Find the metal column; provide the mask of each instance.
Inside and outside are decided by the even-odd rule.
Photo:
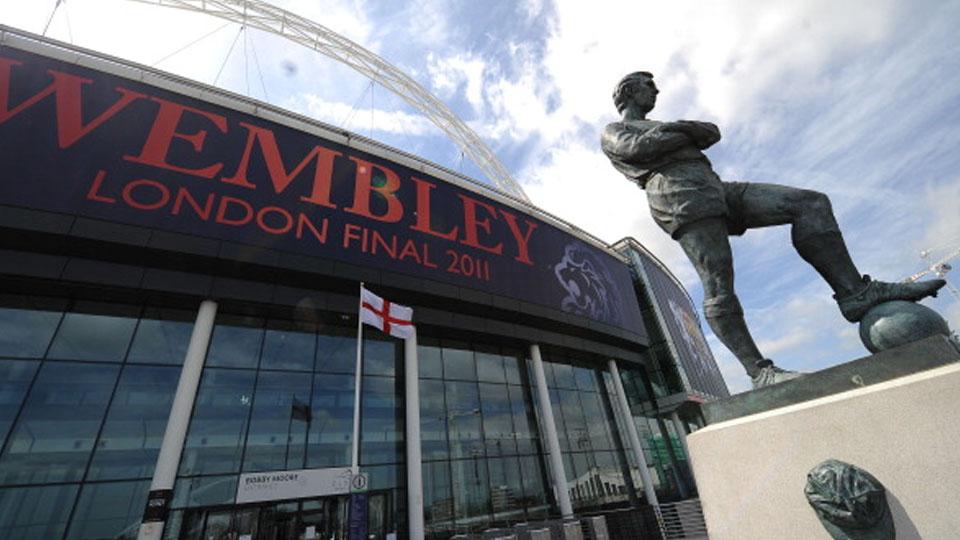
[[[635,426],[627,398],[622,383],[616,361],[611,359],[607,364],[613,381],[619,407],[625,416],[622,420],[626,426],[629,441],[637,460],[643,484],[643,488],[648,504],[655,506],[659,505],[644,455],[639,435]]]
[[[419,381],[417,343],[416,333],[404,341],[405,361],[405,405],[407,484],[409,540],[424,540],[424,527],[422,465],[420,419]]]
[[[138,540],[159,540],[163,532],[187,430],[217,312],[217,303],[212,300],[204,300],[200,305],[187,350],[183,366],[165,430],[152,481],[143,520],[139,529]]]
[[[530,344],[530,353],[533,364],[533,370],[542,417],[542,421],[546,437],[557,500],[563,518],[574,518],[572,506],[567,488],[567,482],[549,393],[546,382],[540,350],[538,344]]]

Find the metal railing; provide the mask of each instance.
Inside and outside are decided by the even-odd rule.
[[[706,539],[708,534],[701,504],[699,498],[695,498],[673,503],[667,503],[659,505],[660,513],[660,518],[663,534],[665,540],[684,539]]]

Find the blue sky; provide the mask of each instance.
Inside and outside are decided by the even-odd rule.
[[[652,223],[643,193],[616,173],[598,148],[599,130],[617,117],[609,97],[615,83],[624,73],[641,69],[654,72],[662,93],[653,119],[705,119],[719,124],[724,138],[707,153],[725,180],[774,182],[828,192],[852,254],[861,271],[879,279],[897,280],[926,268],[919,251],[930,248],[935,259],[960,248],[960,150],[960,2],[931,0],[662,2],[434,1],[288,1],[274,2],[346,36],[400,67],[440,98],[486,140],[537,205],[609,242],[633,235],[669,264],[699,304],[703,295],[693,270],[677,246]],[[483,175],[428,121],[383,88],[338,63],[272,36],[202,15],[119,0],[68,0],[50,17],[56,0],[0,0],[0,23],[40,33],[50,19],[48,35],[227,88],[378,139],[474,177]],[[733,241],[739,295],[760,348],[784,367],[808,372],[866,355],[855,328],[840,317],[827,286],[793,251],[786,226],[753,231]],[[732,392],[749,386],[737,361],[706,331]],[[941,311],[955,329],[960,327],[960,300],[946,291],[924,304]],[[960,269],[947,278],[960,288]]]

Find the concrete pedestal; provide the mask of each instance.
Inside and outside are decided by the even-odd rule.
[[[960,539],[960,364],[953,363],[868,386],[709,425],[688,437],[692,463],[711,540],[830,539],[803,494],[807,472],[823,460],[833,458],[856,465],[871,473],[885,486],[898,540]]]

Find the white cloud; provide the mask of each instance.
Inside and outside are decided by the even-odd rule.
[[[298,103],[289,103],[290,109],[304,108],[308,115],[326,123],[361,133],[367,132],[372,128],[374,132],[393,133],[411,136],[436,135],[441,133],[438,128],[423,116],[402,111],[374,108],[372,116],[369,106],[356,106],[344,102],[330,101],[316,94],[306,93],[297,96]],[[372,118],[372,124],[366,123]]]
[[[460,53],[449,56],[441,56],[430,53],[427,57],[427,68],[433,87],[448,96],[452,95],[462,88],[464,97],[477,113],[483,108],[483,91],[484,75],[487,68],[487,63],[483,58],[467,53]]]

